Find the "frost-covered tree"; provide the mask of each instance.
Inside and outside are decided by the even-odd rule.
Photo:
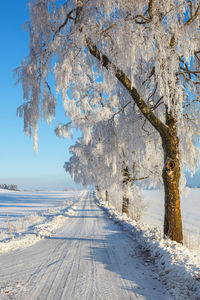
[[[136,210],[139,211],[139,206],[142,207],[142,200],[140,205],[140,201],[136,201],[136,198],[143,199],[139,194],[139,188],[134,185],[139,181],[147,179],[154,182],[154,186],[158,182],[161,176],[161,170],[160,165],[162,158],[161,151],[158,151],[158,156],[153,156],[156,147],[159,148],[159,140],[155,146],[155,139],[151,139],[151,134],[147,134],[142,127],[143,120],[138,115],[133,113],[133,106],[130,113],[129,109],[125,108],[123,103],[123,110],[113,114],[111,118],[106,121],[95,122],[90,131],[90,139],[88,142],[88,137],[83,136],[74,146],[70,148],[72,155],[69,162],[65,163],[65,170],[70,173],[76,182],[88,185],[98,186],[98,190],[105,191],[105,195],[108,203],[108,195],[115,190],[118,190],[118,195],[122,195],[120,200],[119,196],[117,202],[115,199],[115,206],[119,207],[121,202],[122,212],[128,215],[131,209],[131,215],[137,215],[133,212]],[[133,122],[142,123],[138,128],[137,135],[133,132]],[[133,189],[135,193],[133,200],[132,191]]]
[[[165,190],[165,208],[164,235],[178,242],[182,242],[182,222],[181,218],[179,184],[183,164],[190,169],[195,169],[199,160],[199,151],[194,144],[199,138],[199,73],[200,58],[199,39],[199,18],[200,6],[198,0],[143,0],[139,1],[131,0],[70,0],[66,1],[44,0],[30,1],[30,22],[26,25],[30,33],[30,55],[22,63],[21,67],[17,71],[18,79],[23,85],[25,103],[18,109],[20,116],[24,115],[26,133],[33,134],[36,146],[37,138],[38,121],[41,111],[48,122],[54,116],[56,102],[47,79],[52,71],[55,76],[56,89],[62,93],[65,106],[74,126],[79,127],[88,120],[88,133],[94,112],[98,111],[100,103],[106,102],[114,111],[118,111],[118,104],[114,97],[122,86],[127,96],[127,101],[135,104],[135,109],[145,120],[145,127],[150,130],[156,130],[155,137],[159,136],[161,140],[164,154],[163,179]],[[103,120],[108,117],[105,104],[104,112],[98,115]],[[67,101],[67,89],[71,89],[70,101]],[[76,118],[77,110],[83,118]],[[105,97],[101,95],[101,90],[106,91]],[[134,124],[135,133],[138,125]]]

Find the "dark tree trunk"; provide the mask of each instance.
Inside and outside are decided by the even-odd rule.
[[[169,127],[169,131],[167,136],[162,137],[162,141],[164,152],[163,180],[165,192],[165,206],[164,229],[164,236],[168,237],[173,240],[181,243],[183,239],[182,228],[182,223],[180,203],[179,185],[180,179],[180,161],[179,144],[179,140],[177,136],[177,132],[176,121],[171,115],[172,114],[167,114],[167,124]]]
[[[109,195],[108,191],[106,189],[105,194],[106,202],[108,206],[110,206]]]
[[[122,213],[126,213],[129,218],[129,198],[127,198],[126,193],[124,193],[122,205]]]
[[[128,168],[125,163],[125,161],[123,161],[123,165],[124,165],[122,171],[122,175],[123,181],[122,179],[123,188],[123,192],[122,209],[122,213],[126,213],[129,218],[129,198],[127,197],[127,193],[126,193],[130,179],[130,176]],[[123,160],[125,159],[125,156],[123,150],[122,152],[123,156]]]

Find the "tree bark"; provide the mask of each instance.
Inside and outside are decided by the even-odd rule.
[[[108,191],[106,189],[105,194],[106,202],[108,206],[110,206],[109,195]]]
[[[129,205],[130,201],[129,203],[129,198],[127,197],[125,192],[124,191],[122,206],[122,213],[126,213],[129,218]]]
[[[177,124],[176,120],[172,117],[171,113],[167,113],[167,118],[166,123],[169,128],[168,135],[162,137],[162,143],[164,151],[164,161],[163,174],[162,174],[164,186],[165,194],[165,205],[164,228],[164,236],[168,237],[173,240],[182,243],[183,239],[182,228],[182,223],[180,203],[179,183],[180,181],[180,161],[179,144],[179,140],[177,136]]]
[[[122,175],[123,181],[122,179],[123,191],[122,210],[122,213],[126,213],[129,218],[129,198],[127,196],[127,192],[128,184],[130,180],[130,176],[128,168],[125,163],[125,158],[124,151],[122,151],[123,159],[123,165],[124,165],[122,169]]]

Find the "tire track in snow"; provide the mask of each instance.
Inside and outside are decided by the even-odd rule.
[[[94,278],[93,285],[93,289],[91,290],[90,297],[87,299],[95,299],[104,300],[117,299],[117,294],[116,296],[115,290],[111,281],[109,281],[104,271],[104,267],[103,265],[99,265],[95,258],[95,253],[94,244],[94,239],[92,239],[90,245],[90,258],[92,262],[92,271]],[[94,210],[95,212],[96,220],[98,220],[94,223],[93,230],[93,237],[99,230],[99,226],[101,226],[99,218],[98,219],[99,215],[98,212]],[[93,210],[96,206],[93,199],[92,194],[90,194],[90,206]],[[103,287],[103,291],[100,287],[100,283],[103,283],[104,289]],[[105,243],[104,239],[101,243],[102,246],[103,244],[106,249],[105,245]],[[99,290],[102,290],[101,294],[100,295]]]
[[[70,295],[70,294],[74,295],[73,294],[72,290],[75,290],[76,286],[77,279],[79,275],[74,276],[74,274],[79,274],[79,269],[78,265],[80,264],[81,250],[81,239],[77,240],[76,241],[76,237],[74,241],[72,238],[72,241],[70,245],[70,250],[63,258],[60,265],[57,269],[57,271],[54,279],[52,284],[51,285],[51,290],[49,290],[47,294],[43,293],[41,297],[37,299],[40,299],[65,299],[70,299]],[[69,232],[72,231],[74,225],[78,226],[77,225],[72,216],[72,220],[71,224],[74,224],[70,228]],[[65,247],[66,242],[63,242],[63,246]],[[68,261],[67,265],[65,259],[66,257]],[[80,232],[79,235],[82,236],[82,232]],[[84,224],[80,227],[84,228]],[[86,281],[83,282],[84,286]],[[65,290],[66,292],[66,297],[65,294]],[[62,230],[65,231],[66,234],[66,230]],[[63,252],[65,251],[63,248]],[[61,266],[65,266],[65,268],[63,267]],[[49,279],[47,279],[48,283]],[[73,295],[72,297],[71,299],[73,299]],[[84,203],[85,205],[85,200]]]
[[[88,296],[88,292],[90,284],[92,280],[92,279],[89,272],[86,273],[86,270],[87,266],[83,266],[84,262],[85,245],[83,245],[84,240],[89,240],[90,236],[88,235],[87,226],[87,211],[84,216],[81,212],[86,210],[86,203],[88,195],[87,194],[84,200],[83,205],[80,209],[80,211],[78,215],[77,216],[79,224],[80,230],[78,237],[79,236],[81,237],[78,243],[77,248],[76,260],[78,260],[73,264],[73,268],[70,269],[70,271],[66,285],[62,295],[62,299],[67,299],[65,298],[74,299],[90,299]]]
[[[55,260],[56,268],[54,271],[54,262],[53,262],[50,264],[49,265],[50,260],[46,266],[46,263],[43,267],[43,272],[40,272],[40,273],[35,284],[37,287],[35,291],[31,292],[33,299],[47,299],[53,286],[54,286],[54,282],[56,281],[58,273],[62,267],[62,265],[67,255],[72,255],[72,254],[70,250],[72,249],[68,249],[68,252],[65,251],[66,254],[64,256],[62,255],[56,257],[56,262]],[[62,243],[60,243],[59,251],[60,249],[60,252],[63,248],[63,252],[64,251]]]
[[[46,271],[47,273],[48,266],[57,262],[54,253],[58,253],[61,248],[62,241],[57,240],[57,243],[53,243],[51,240],[45,239],[47,240],[41,240],[38,244],[31,246],[33,247],[26,248],[25,252],[28,252],[27,255],[23,255],[24,249],[12,252],[10,255],[13,259],[13,264],[10,264],[10,269],[17,269],[15,275],[12,270],[9,275],[10,280],[6,281],[4,285],[13,286],[13,290],[17,284],[19,286],[18,282],[21,282],[21,290],[20,286],[15,292],[16,299],[29,299],[26,292],[26,288],[28,288],[29,294],[33,295],[39,289],[41,289],[37,287],[42,285],[40,283],[42,277],[45,276]],[[15,297],[11,294],[9,295],[5,295],[6,299],[10,299],[10,296]],[[15,280],[12,280],[12,277],[17,277],[16,283],[15,285]],[[5,261],[5,269],[7,269],[7,264]],[[82,196],[86,195],[84,191],[81,195]],[[72,224],[70,222],[68,228],[70,228]],[[44,245],[40,250],[40,244]],[[62,233],[62,228],[58,230]],[[22,268],[17,268],[18,264]],[[64,251],[59,253],[61,254],[66,252]],[[80,201],[78,198],[75,202]],[[3,254],[2,257],[7,256]],[[40,256],[39,262],[37,261]],[[9,264],[10,262],[9,258],[8,260]],[[17,263],[19,259],[19,264]],[[51,243],[51,245],[48,244]]]
[[[22,251],[10,254],[10,258],[4,254],[3,258],[14,262],[18,261],[19,267],[15,266],[15,271],[12,277],[13,280],[21,274],[21,268],[26,269],[22,273],[21,277],[25,282],[25,274],[27,275],[25,288],[21,288],[21,292],[14,286],[11,294],[18,300],[26,299],[37,300],[58,300],[110,300],[114,299],[125,300],[142,299],[155,300],[174,299],[165,295],[167,293],[159,282],[151,278],[152,271],[145,266],[140,258],[130,255],[138,245],[124,232],[108,218],[103,210],[96,206],[92,194],[88,192],[87,194],[83,194],[76,206],[76,214],[69,217],[64,226],[51,237],[40,242],[29,248]],[[29,262],[31,264],[29,268],[25,265]],[[154,291],[151,289],[155,287]]]
[[[49,274],[44,274],[44,277],[42,286],[49,287],[48,290],[46,288],[44,289],[40,287],[38,289],[33,295],[33,299],[42,299],[40,300],[47,299],[54,299],[54,297],[60,299],[62,298],[63,291],[65,284],[65,283],[68,279],[69,274],[72,270],[75,263],[78,252],[77,241],[72,241],[68,248],[66,250],[66,244],[65,237],[61,238],[61,242],[59,242],[57,246],[53,252],[57,252],[55,250],[59,250],[59,255],[60,256],[56,257],[57,262],[56,269],[49,272]],[[74,223],[72,218],[72,222],[70,222],[67,226],[68,232],[73,231]],[[66,234],[66,229],[65,227],[58,233],[62,236]],[[71,265],[68,273],[70,262],[66,265],[66,258],[71,261]],[[64,284],[62,283],[64,280]],[[41,282],[39,282],[40,284],[41,286]],[[62,287],[63,285],[63,288],[59,288]],[[48,239],[51,240],[51,238]],[[57,239],[54,240],[57,241]],[[66,280],[63,279],[66,278]],[[54,238],[53,236],[52,239]],[[53,269],[53,264],[52,267]]]
[[[43,248],[44,253],[47,247],[47,249],[51,249],[47,257],[45,257],[44,261],[35,271],[30,277],[29,280],[26,285],[28,286],[30,284],[34,286],[32,291],[29,292],[37,299],[44,299],[46,298],[42,298],[42,294],[47,291],[42,289],[42,281],[44,281],[43,286],[49,287],[49,282],[51,278],[52,273],[51,269],[56,265],[56,269],[58,272],[67,255],[70,257],[71,255],[71,248],[65,249],[65,245],[63,241],[64,240],[55,240],[57,241],[55,244],[53,237],[54,239],[54,235],[53,234],[52,238],[48,238],[44,241],[42,242],[47,244],[46,248],[44,250]],[[68,229],[72,231],[73,224],[74,223],[69,223]],[[63,228],[58,232],[62,234],[63,230]],[[31,279],[34,283],[31,284]],[[51,285],[50,284],[49,290],[51,289]],[[34,295],[38,295],[37,297],[35,296]],[[51,245],[48,244],[51,243]],[[35,288],[36,285],[36,290]],[[39,297],[41,298],[36,298]]]

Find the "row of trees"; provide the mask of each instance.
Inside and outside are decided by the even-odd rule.
[[[4,189],[14,191],[19,191],[19,189],[17,185],[13,184],[0,184],[0,189]]]
[[[128,188],[138,180],[148,178],[154,187],[162,177],[165,193],[165,206],[164,235],[178,242],[182,242],[182,225],[180,205],[180,183],[183,166],[193,171],[197,168],[199,160],[199,148],[195,147],[199,139],[200,51],[199,35],[200,7],[198,0],[137,0],[70,0],[66,1],[44,0],[30,1],[30,21],[27,25],[30,35],[30,54],[16,71],[18,81],[22,83],[24,94],[24,103],[18,110],[19,115],[24,117],[24,129],[27,134],[33,134],[36,148],[37,140],[38,120],[42,114],[49,123],[55,114],[56,101],[50,85],[53,72],[55,81],[55,89],[62,94],[64,107],[70,120],[66,125],[59,124],[56,130],[56,134],[65,136],[74,128],[80,128],[83,136],[72,149],[73,155],[69,163],[65,163],[66,170],[70,172],[77,181],[98,186],[107,190],[108,186],[121,186],[126,203]]]

